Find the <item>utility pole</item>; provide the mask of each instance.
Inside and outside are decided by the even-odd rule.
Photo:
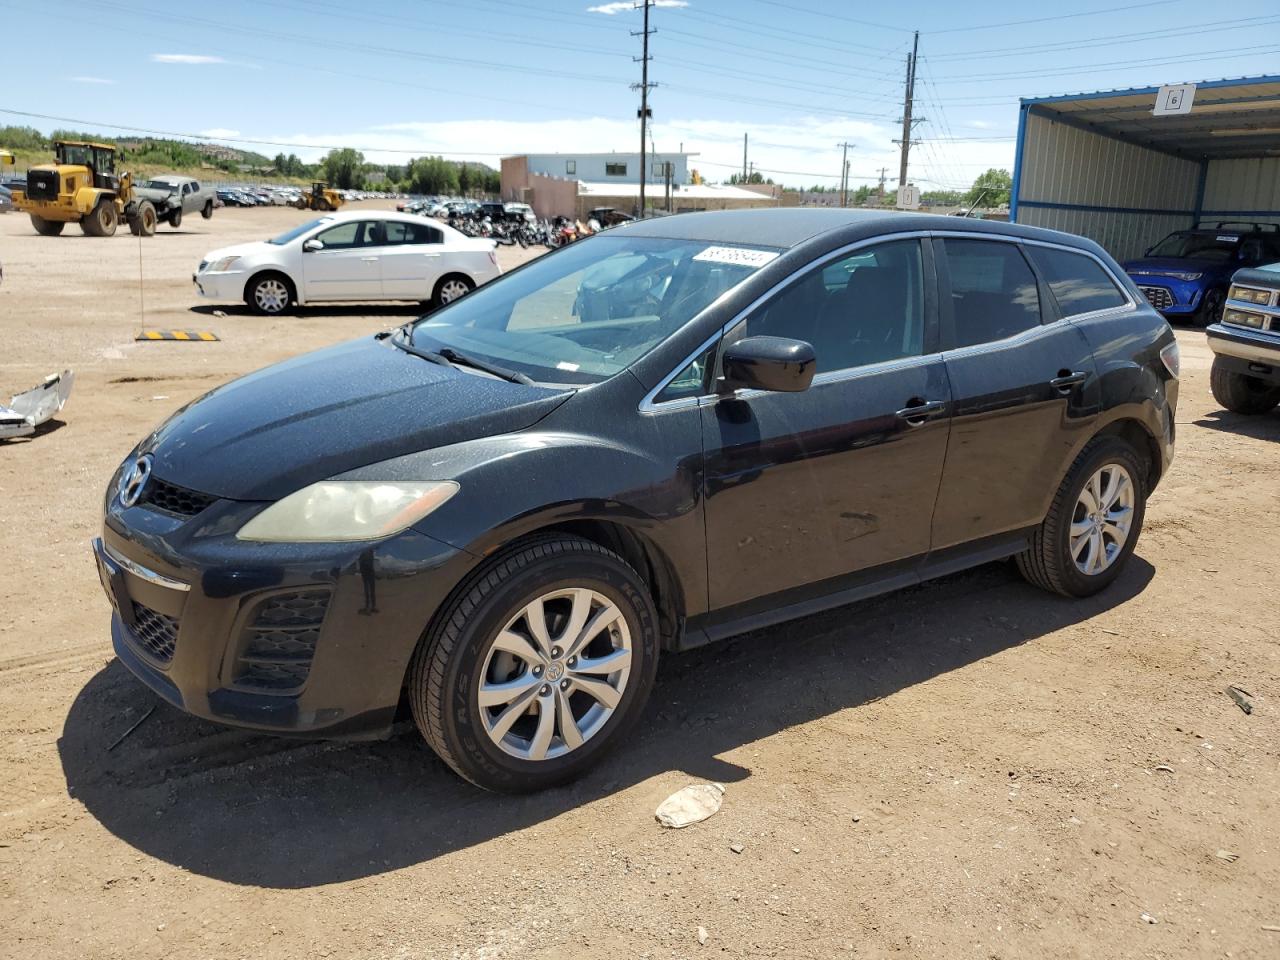
[[[840,190],[841,196],[840,207],[847,207],[848,179],[849,162],[847,157],[848,149],[857,145],[843,142],[836,145],[843,148],[842,163],[842,172],[840,182]]]
[[[651,84],[648,80],[648,66],[651,59],[649,52],[649,37],[656,30],[651,30],[649,24],[649,16],[654,0],[641,0],[643,8],[643,30],[639,33],[631,32],[631,36],[642,36],[642,57],[638,59],[642,66],[642,83],[630,85],[632,89],[639,89],[641,93],[641,104],[638,114],[640,121],[640,169],[638,217],[643,218],[645,206],[646,164],[646,145],[647,123],[651,113],[648,103],[648,91],[657,84]]]
[[[907,186],[909,152],[911,144],[911,136],[914,125],[924,118],[913,119],[912,115],[918,46],[919,31],[915,31],[912,53],[908,56],[904,96],[902,140],[894,142],[900,143],[901,147],[899,186],[899,203],[903,189]]]
[[[748,134],[744,131],[744,142],[743,165],[742,177],[744,184],[748,175]]]

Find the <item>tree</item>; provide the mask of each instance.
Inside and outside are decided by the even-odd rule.
[[[460,164],[458,172],[458,184],[460,192],[464,197],[468,195],[473,185],[474,181],[472,174],[465,162]]]
[[[323,177],[330,185],[339,189],[348,189],[357,188],[362,185],[363,180],[361,172],[364,161],[363,153],[350,148],[332,150],[321,160],[320,169]]]
[[[440,156],[432,157],[428,156],[411,161],[408,172],[410,192],[421,194],[456,194],[459,189],[458,169]]]
[[[1007,170],[991,168],[979,176],[964,197],[966,203],[979,205],[985,207],[997,207],[1008,206],[1010,202],[1012,183],[1011,175]]]

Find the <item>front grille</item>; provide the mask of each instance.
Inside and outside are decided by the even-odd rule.
[[[216,498],[169,483],[152,476],[145,487],[139,503],[174,515],[188,517],[196,515],[214,503]]]
[[[28,199],[35,201],[56,201],[59,193],[59,177],[56,171],[44,170],[32,170],[27,173],[26,195]]]
[[[1159,310],[1168,309],[1174,305],[1175,299],[1167,288],[1155,286],[1139,286],[1140,290],[1152,306]]]
[[[250,617],[242,635],[235,680],[237,686],[272,692],[290,692],[302,686],[307,678],[331,595],[325,588],[273,595],[261,601]]]
[[[154,659],[162,663],[168,663],[172,658],[175,650],[179,623],[177,619],[157,612],[135,601],[132,604],[135,622],[132,631],[133,637],[141,648]]]

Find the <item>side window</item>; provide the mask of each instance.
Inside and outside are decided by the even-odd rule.
[[[200,186],[198,182],[193,181],[190,185],[190,191],[193,193],[199,192]]]
[[[810,271],[748,317],[735,331],[736,337],[764,335],[786,337],[809,342],[814,348],[818,373],[924,354],[925,321],[923,267],[919,240],[892,241],[870,247]]]
[[[695,359],[675,376],[654,398],[657,403],[681,398],[702,395],[704,391],[707,370],[714,356],[717,347],[713,347]]]
[[[961,347],[1000,340],[1040,325],[1041,319],[1038,288],[1035,276],[1016,244],[998,241],[946,239],[944,243],[946,262],[950,278],[952,311],[954,319],[955,346]]]
[[[1027,245],[1024,249],[1046,280],[1064,317],[1123,306],[1128,302],[1101,266],[1090,257],[1056,248]]]
[[[359,221],[351,221],[340,224],[322,232],[316,238],[322,242],[326,250],[349,249],[360,245],[363,223]]]
[[[385,243],[389,245],[406,244],[420,244],[441,243],[443,238],[440,231],[425,224],[414,224],[395,221],[387,221],[381,224],[385,231]]]

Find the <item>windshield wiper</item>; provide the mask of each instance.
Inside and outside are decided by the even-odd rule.
[[[392,332],[385,331],[375,335],[375,339],[389,339],[394,346],[412,355],[436,364],[450,367],[454,365],[449,359],[440,353],[424,350],[413,345],[406,336],[397,336],[396,333],[405,333],[401,327],[398,331]]]
[[[468,366],[510,382],[531,385],[535,382],[525,374],[463,354],[452,348],[446,347],[440,350],[438,355],[446,361],[456,365]]]

